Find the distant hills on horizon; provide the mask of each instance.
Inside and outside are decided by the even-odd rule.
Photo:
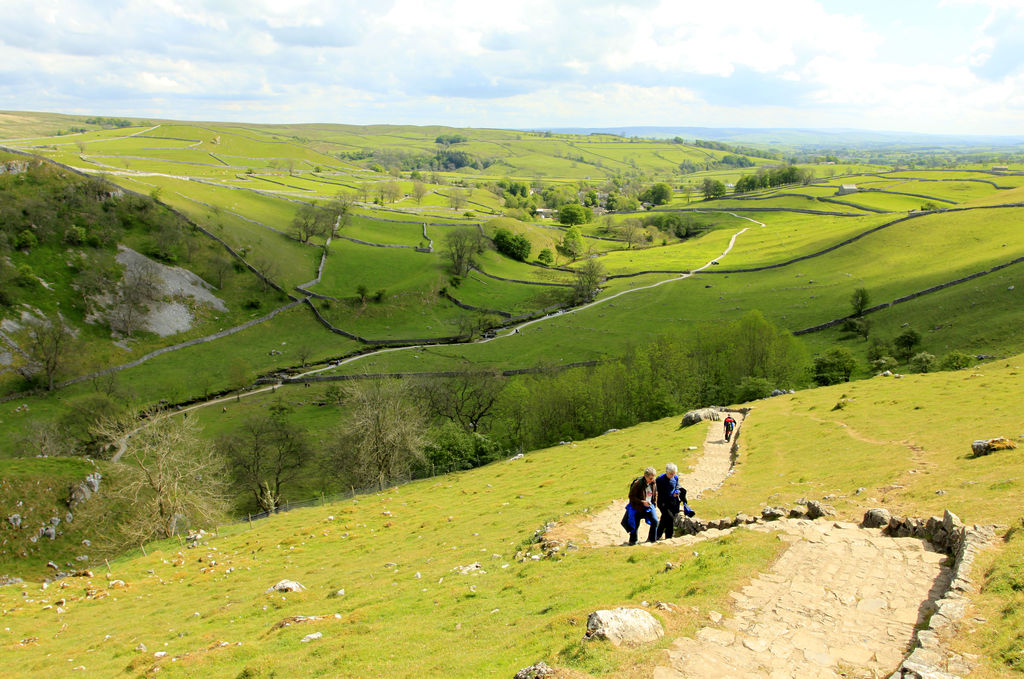
[[[747,143],[774,146],[791,146],[833,148],[852,146],[887,148],[912,146],[921,148],[950,147],[976,148],[987,147],[1024,146],[1024,135],[982,135],[932,134],[909,132],[864,130],[852,128],[817,129],[809,128],[685,127],[657,126],[623,126],[594,128],[578,127],[549,128],[550,132],[580,134],[613,134],[629,137],[702,139],[732,143]]]

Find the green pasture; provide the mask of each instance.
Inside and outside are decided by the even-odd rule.
[[[470,272],[461,282],[457,288],[449,289],[449,293],[463,303],[478,307],[507,312],[518,315],[564,302],[568,289],[509,282],[486,277],[477,272]]]
[[[359,301],[354,290],[339,301],[316,301],[317,305],[324,317],[336,327],[369,339],[392,339],[450,337],[464,335],[465,325],[480,315],[475,312],[464,310],[435,293],[445,284],[440,276],[433,286],[423,289],[409,289],[396,292],[390,288],[368,287],[370,298],[365,305]],[[386,296],[382,302],[374,301],[373,297],[378,290],[385,290]]]
[[[160,200],[178,209],[218,237],[222,239],[238,252],[243,252],[247,261],[259,268],[271,262],[269,277],[287,290],[314,278],[321,258],[322,249],[301,243],[245,219],[229,211],[212,211],[207,206],[199,204],[171,190],[166,190],[160,193]],[[287,226],[280,227],[285,233],[289,230]]]
[[[446,366],[463,361],[492,366],[525,367],[542,362],[559,364],[619,355],[628,344],[699,321],[712,321],[725,315],[737,317],[754,308],[781,326],[795,331],[850,314],[849,300],[855,288],[867,288],[874,304],[887,301],[1020,257],[1022,246],[1012,247],[1013,221],[1004,219],[990,229],[978,229],[986,211],[926,216],[900,223],[827,254],[784,267],[753,273],[701,274],[602,302],[609,295],[665,280],[665,275],[611,280],[597,305],[526,327],[518,334],[485,344],[457,346],[431,352],[431,364]],[[410,369],[408,357],[400,353],[365,358],[339,369],[381,371]],[[1006,346],[1006,336],[1012,332],[1014,316],[1009,326],[978,327],[977,345]],[[901,243],[928,239],[929,249],[903,247]],[[982,323],[986,307],[980,306],[972,324]],[[719,267],[725,272],[735,264],[726,256]],[[728,240],[724,232],[711,233],[723,243]],[[936,292],[934,299],[961,292]],[[696,242],[710,248],[708,235]],[[906,272],[898,278],[891,275],[894,270]],[[906,315],[900,323],[914,319]]]
[[[910,326],[923,335],[919,350],[930,353],[941,359],[955,349],[972,355],[1009,356],[1022,350],[1018,329],[1024,324],[1024,308],[1017,296],[1024,287],[1024,264],[1017,264],[1005,269],[869,314],[870,336],[890,341]],[[869,374],[866,357],[867,341],[834,328],[801,337],[812,350],[822,352],[835,345],[847,346],[862,361],[858,374]],[[874,304],[889,301],[869,290]]]
[[[516,280],[526,280],[556,283],[571,283],[572,274],[556,269],[534,266],[514,260],[489,249],[477,256],[479,268],[490,274]],[[534,247],[531,251],[531,260],[535,260],[537,252]]]
[[[426,254],[403,248],[380,248],[355,243],[341,239],[336,239],[331,242],[329,255],[320,283],[311,288],[314,292],[340,298],[355,296],[357,286],[364,285],[372,292],[385,288],[390,293],[427,290],[434,288],[445,278],[443,262],[438,254]]]
[[[398,244],[416,246],[426,245],[426,241],[423,236],[423,229],[422,224],[410,222],[401,223],[380,221],[359,216],[355,216],[341,231],[341,235],[347,236],[370,242],[386,244]]]

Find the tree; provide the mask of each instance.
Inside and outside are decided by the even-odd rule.
[[[141,327],[151,303],[160,296],[160,278],[157,265],[143,258],[128,262],[117,288],[113,305],[106,315],[112,329],[125,335],[130,336]]]
[[[567,225],[575,225],[587,223],[593,218],[593,211],[577,203],[571,203],[562,206],[558,211],[558,219],[560,223]]]
[[[724,196],[726,192],[726,187],[722,181],[705,178],[702,185],[702,189],[705,199],[708,200]]]
[[[423,404],[424,410],[432,416],[448,420],[457,424],[467,432],[480,431],[483,420],[492,415],[505,382],[504,378],[495,370],[478,370],[464,373],[454,377],[435,379],[424,379],[415,386],[415,394]]]
[[[868,292],[865,288],[857,288],[853,293],[851,297],[851,306],[853,311],[853,315],[858,317],[863,315],[864,311],[870,304],[870,300]]]
[[[382,490],[391,482],[408,475],[414,462],[421,460],[423,455],[425,423],[421,411],[410,397],[408,383],[401,380],[390,379],[369,381],[350,385],[346,391],[346,401],[351,416],[339,434],[335,448],[335,460],[341,468],[348,472],[353,481],[360,484],[372,483]]]
[[[499,252],[519,261],[525,261],[528,259],[531,247],[530,241],[523,234],[514,234],[506,228],[498,228],[495,232],[493,239],[496,248]]]
[[[45,316],[41,319],[29,322],[23,332],[19,342],[27,356],[27,363],[19,370],[26,379],[39,373],[43,376],[48,390],[53,390],[56,376],[64,370],[72,359],[75,338],[70,328],[65,325],[59,314],[53,318]]]
[[[325,237],[331,233],[335,219],[335,215],[327,209],[311,204],[303,203],[298,209],[291,225],[293,235],[302,242],[307,243],[313,236]]]
[[[641,201],[650,203],[656,205],[662,205],[671,201],[672,197],[672,191],[671,186],[666,183],[656,183],[645,191],[640,196]]]
[[[818,385],[825,386],[849,381],[856,364],[852,352],[844,347],[837,347],[829,350],[822,356],[816,357],[813,362],[812,377]]]
[[[98,439],[124,445],[122,458],[124,479],[116,492],[126,503],[130,515],[118,525],[126,544],[137,544],[150,540],[170,537],[190,526],[210,526],[223,519],[227,505],[224,466],[209,444],[201,438],[196,419],[173,416],[153,415],[140,428],[136,417],[128,415],[102,420],[93,430]]]
[[[382,198],[384,198],[388,202],[395,203],[401,194],[401,188],[397,181],[391,180],[386,182],[383,188]]]
[[[585,246],[580,229],[576,226],[572,225],[566,231],[562,241],[555,246],[559,253],[572,260],[577,259],[585,250]]]
[[[577,304],[582,304],[593,301],[604,278],[604,268],[596,258],[589,258],[577,269],[572,290],[572,303]]]
[[[445,241],[446,251],[451,262],[453,273],[458,276],[464,276],[475,264],[475,257],[478,247],[478,231],[468,228],[454,230],[445,235]]]
[[[921,343],[921,334],[909,327],[894,339],[893,344],[896,349],[897,357],[903,360],[909,359],[913,354],[915,348]]]
[[[643,242],[643,233],[642,222],[636,218],[626,218],[621,224],[619,231],[621,236],[627,243],[627,248],[631,248],[635,247]]]
[[[348,193],[342,192],[337,193],[328,206],[328,210],[334,217],[333,223],[330,228],[334,231],[341,230],[351,222],[353,202],[352,198]]]
[[[279,266],[278,261],[266,253],[255,258],[252,263],[254,267],[259,275],[262,285],[263,293],[271,286],[271,281],[279,272]]]
[[[919,352],[913,356],[909,362],[909,367],[912,372],[921,373],[926,373],[934,371],[937,367],[937,362],[936,358],[933,354],[926,352]]]
[[[270,406],[269,415],[256,415],[246,420],[238,431],[224,436],[218,441],[217,448],[228,461],[236,481],[252,494],[261,511],[272,511],[281,505],[283,487],[295,480],[313,456],[313,450],[306,434],[287,420],[289,408],[279,402]]]
[[[537,261],[545,266],[550,266],[554,261],[554,254],[550,248],[544,248],[539,252],[537,257]]]
[[[973,357],[959,350],[954,350],[944,357],[940,364],[940,369],[945,371],[960,370],[971,366],[974,362]]]
[[[459,211],[466,203],[467,195],[465,190],[458,188],[452,188],[449,193],[449,204],[455,211]]]
[[[417,204],[420,205],[424,197],[428,192],[428,188],[424,182],[417,180],[413,182],[413,194]]]

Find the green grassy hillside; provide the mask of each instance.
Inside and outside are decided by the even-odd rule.
[[[530,552],[536,529],[553,520],[571,525],[622,495],[624,484],[646,464],[693,463],[685,449],[703,440],[706,425],[680,430],[671,418],[455,475],[426,480],[349,501],[295,511],[265,521],[224,527],[191,550],[174,541],[146,545],[146,551],[112,562],[109,576],[68,580],[68,588],[41,590],[39,584],[0,588],[0,605],[6,612],[5,652],[19,662],[7,666],[11,676],[75,676],[78,666],[96,674],[145,673],[158,666],[166,676],[269,676],[286,671],[341,676],[475,676],[493,670],[505,675],[540,660],[590,676],[643,676],[658,655],[650,650],[631,651],[581,643],[585,615],[597,608],[668,600],[682,607],[680,613],[654,611],[668,627],[668,638],[692,632],[708,609],[728,611],[728,592],[768,565],[784,546],[773,536],[740,531],[694,548],[568,550],[555,559],[517,560],[516,553]],[[757,512],[766,504],[790,505],[799,498],[828,499],[843,519],[858,519],[866,507],[883,506],[900,515],[929,516],[950,508],[968,522],[1019,524],[1022,486],[1014,480],[1022,465],[1019,449],[973,459],[970,440],[1002,434],[1019,438],[1024,421],[1014,408],[1022,356],[1007,361],[959,372],[865,381],[757,402],[743,429],[739,466],[722,488],[693,503],[703,517]],[[1016,537],[1004,552],[985,554],[978,603],[988,620],[962,646],[984,658],[981,676],[1011,677],[1014,644],[1001,629],[1016,619]],[[293,595],[263,592],[284,577],[302,583],[307,590]],[[325,616],[317,621],[276,626],[294,616]],[[462,575],[456,569],[479,562],[477,574]],[[304,644],[301,639],[315,631],[323,637]],[[665,571],[665,560],[682,567]]]

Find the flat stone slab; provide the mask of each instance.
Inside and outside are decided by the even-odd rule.
[[[657,679],[816,677],[865,677],[890,676],[914,640],[915,626],[929,609],[927,603],[933,592],[944,591],[951,577],[944,558],[919,539],[883,537],[877,529],[862,529],[843,524],[784,519],[752,529],[778,531],[781,537],[796,538],[770,571],[732,595],[736,608],[731,616],[697,631],[696,639],[681,638],[668,647],[668,660],[654,672]]]

